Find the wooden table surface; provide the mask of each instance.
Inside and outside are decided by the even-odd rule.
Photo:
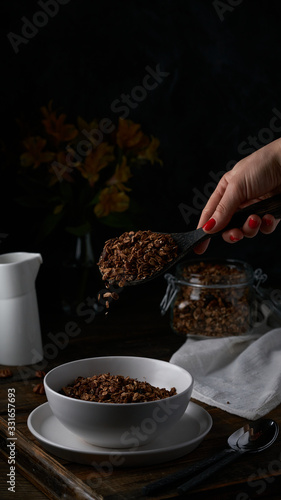
[[[5,500],[10,498],[40,500],[47,498],[56,499],[118,499],[149,498],[141,496],[141,489],[143,485],[182,468],[223,449],[227,444],[227,437],[236,429],[244,425],[244,419],[205,404],[195,401],[209,412],[213,420],[213,426],[209,433],[195,450],[181,458],[159,465],[98,470],[90,466],[68,462],[46,452],[29,431],[27,427],[27,418],[32,410],[46,401],[45,395],[35,394],[32,388],[41,381],[36,375],[37,366],[9,367],[13,373],[12,377],[0,380],[1,399],[0,406],[0,458],[0,498]],[[153,357],[166,360],[183,344],[186,338],[173,334],[169,324],[169,315],[161,317],[159,306],[166,285],[162,281],[124,291],[119,300],[114,303],[107,315],[100,314],[93,318],[90,313],[77,317],[69,317],[56,311],[49,311],[40,307],[43,342],[45,346],[55,338],[61,342],[60,347],[50,350],[44,361],[40,365],[46,372],[55,366],[75,359],[106,355],[132,355]],[[185,497],[196,499],[218,499],[249,500],[255,498],[261,499],[281,500],[281,435],[271,447],[260,454],[244,456],[218,473]],[[16,403],[16,428],[17,432],[16,453],[16,479],[15,494],[8,491],[7,476],[10,470],[8,462],[7,443],[5,429],[7,424],[8,390],[11,388],[15,389]],[[65,332],[70,321],[74,322],[80,330],[79,334],[72,338],[59,334]],[[281,405],[268,415],[281,426]],[[171,498],[176,497],[175,489],[167,490],[153,498]],[[83,309],[90,311],[89,307]]]

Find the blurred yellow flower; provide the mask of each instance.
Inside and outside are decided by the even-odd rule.
[[[41,111],[44,117],[42,121],[43,124],[47,133],[52,136],[56,139],[57,143],[70,141],[74,139],[78,135],[78,131],[73,124],[65,124],[66,114],[61,114],[57,116],[56,112],[52,110],[52,103],[51,101],[47,107],[41,107]]]
[[[86,130],[89,132],[92,130],[97,130],[99,125],[97,120],[94,120],[89,123],[85,121],[82,117],[78,116],[77,121],[78,129],[81,131]]]
[[[160,141],[156,138],[152,136],[151,139],[150,144],[143,150],[138,154],[138,158],[148,160],[153,165],[156,161],[162,165],[163,163],[160,159],[159,161],[158,153],[157,149],[158,150],[160,143]]]
[[[145,136],[141,129],[141,124],[136,124],[132,121],[119,118],[118,124],[118,128],[116,134],[116,143],[122,150],[127,151],[133,150],[134,151],[139,151],[143,149],[149,145],[149,137]]]
[[[142,167],[147,164],[162,163],[158,156],[159,139],[145,135],[140,125],[128,120],[119,118],[117,125],[111,123],[105,132],[103,120],[99,121],[94,119],[87,122],[79,115],[76,121],[77,126],[66,122],[66,115],[53,109],[52,102],[41,108],[42,115],[35,136],[24,137],[22,143],[24,150],[20,156],[21,168],[17,177],[21,190],[20,202],[26,206],[35,207],[45,210],[45,220],[41,223],[42,234],[47,235],[59,225],[74,234],[80,235],[92,230],[98,219],[101,223],[126,228],[134,224],[133,218],[139,207],[139,203],[133,199],[136,188],[130,180],[135,174],[139,175]],[[127,210],[128,214],[121,215]],[[26,188],[26,193],[21,189]]]
[[[54,208],[53,213],[54,214],[56,215],[60,213],[64,207],[64,204],[60,204],[58,205]]]
[[[86,158],[84,164],[77,167],[81,172],[82,176],[87,179],[92,188],[99,178],[99,172],[104,168],[111,162],[115,160],[115,157],[113,153],[114,147],[105,142],[100,144],[94,149],[90,153]]]
[[[106,184],[110,186],[110,185],[114,185],[121,191],[131,191],[130,187],[125,186],[125,184],[132,176],[130,168],[128,164],[127,165],[127,160],[126,156],[122,156],[122,163],[117,165],[115,171],[114,175],[108,180]]]
[[[23,141],[23,145],[27,151],[23,153],[20,157],[21,165],[25,167],[33,166],[33,168],[37,168],[40,164],[52,161],[54,158],[55,154],[49,151],[42,151],[46,145],[47,141],[41,137],[37,136],[35,137],[28,137]]]
[[[126,211],[129,207],[130,198],[123,192],[118,191],[117,186],[110,186],[102,190],[100,194],[99,201],[95,207],[94,210],[95,215],[99,218],[104,217],[108,215],[112,212],[122,212]]]
[[[52,186],[60,181],[64,180],[73,184],[74,180],[72,175],[73,171],[73,167],[67,166],[66,151],[59,151],[55,157],[55,161],[49,166],[49,170],[50,176],[49,186]]]

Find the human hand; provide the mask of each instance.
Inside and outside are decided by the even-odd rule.
[[[237,163],[232,170],[226,173],[221,179],[202,212],[198,225],[198,227],[203,227],[204,231],[208,233],[214,233],[222,230],[230,221],[234,213],[239,209],[280,192],[281,192],[281,139],[278,139],[251,154]],[[260,231],[265,234],[269,234],[274,231],[279,221],[274,218],[270,213],[261,218],[257,215],[253,213],[247,219],[242,227],[229,230],[222,233],[222,237],[226,242],[233,243],[239,241],[244,237],[251,238],[255,236]],[[210,240],[206,240],[200,244],[194,249],[195,253],[200,254],[204,253],[208,246]]]

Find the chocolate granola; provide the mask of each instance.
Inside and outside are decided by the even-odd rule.
[[[151,276],[162,269],[165,265],[177,256],[177,245],[171,236],[167,234],[161,234],[148,230],[142,231],[140,230],[136,232],[132,231],[123,233],[121,236],[111,239],[106,242],[98,263],[99,268],[102,275],[102,279],[110,283],[117,282],[120,287],[125,286],[129,281],[142,280]]]
[[[175,395],[177,390],[173,387],[170,391],[164,388],[155,387],[144,381],[139,381],[136,379],[119,375],[111,375],[108,373],[106,374],[93,375],[92,377],[79,377],[71,384],[61,389],[63,394],[72,398],[95,402],[116,403],[135,403],[159,400]]]
[[[220,337],[245,334],[249,329],[251,320],[251,292],[244,269],[229,265],[216,263],[199,262],[182,268],[182,274],[181,279],[185,281],[187,285],[181,285],[173,305],[173,313],[172,320],[173,328],[177,333]]]

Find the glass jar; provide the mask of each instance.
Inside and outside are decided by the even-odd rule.
[[[216,261],[212,260],[195,260],[183,262],[176,267],[176,276],[166,275],[170,295],[171,313],[171,327],[178,334],[206,337],[215,337],[236,336],[246,334],[252,327],[254,315],[253,285],[254,279],[254,273],[252,267],[243,261],[233,260]]]

